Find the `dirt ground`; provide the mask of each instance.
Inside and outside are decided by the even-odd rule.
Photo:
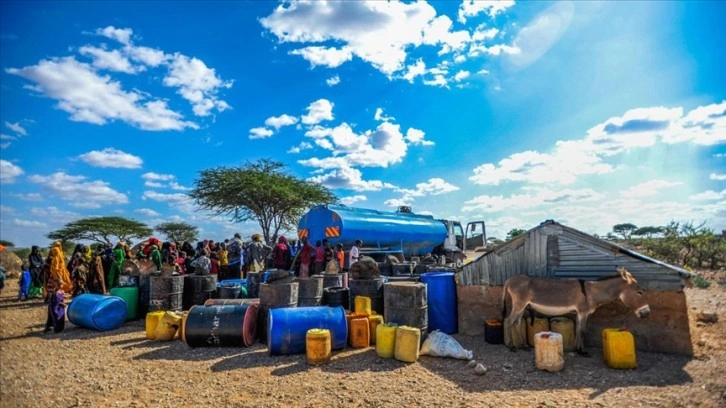
[[[17,280],[8,280],[0,301],[0,407],[191,407],[207,406],[294,407],[302,406],[353,407],[405,406],[600,407],[604,406],[709,407],[726,407],[726,317],[723,312],[726,301],[726,289],[714,280],[710,289],[687,289],[695,357],[639,352],[637,370],[614,370],[604,366],[599,349],[591,349],[592,357],[567,355],[565,370],[555,374],[535,370],[533,351],[509,352],[504,346],[485,344],[483,337],[454,336],[465,348],[474,350],[475,359],[489,368],[484,376],[476,376],[466,361],[424,356],[416,363],[410,364],[377,357],[374,348],[335,351],[331,363],[318,367],[308,366],[304,355],[270,356],[261,343],[248,348],[191,349],[181,341],[162,342],[145,340],[143,320],[128,323],[114,332],[97,332],[67,324],[62,334],[41,334],[47,308],[40,300],[16,302]],[[713,324],[696,323],[696,314],[703,310],[717,310],[720,320]]]

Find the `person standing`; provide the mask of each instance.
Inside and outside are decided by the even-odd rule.
[[[254,272],[260,272],[264,270],[265,251],[269,251],[271,248],[263,243],[261,240],[261,234],[254,234],[252,237],[252,244],[251,242],[248,248],[249,260],[249,271]]]
[[[278,269],[287,270],[289,269],[290,252],[287,243],[286,236],[280,236],[276,245],[273,250],[273,266]]]
[[[51,294],[48,306],[48,312],[44,332],[45,333],[53,329],[54,333],[59,333],[64,330],[65,316],[65,310],[66,306],[65,299],[65,295],[60,282],[56,280],[52,280],[50,285],[54,288]]]
[[[107,287],[109,290],[114,287],[118,286],[121,269],[123,263],[125,259],[125,251],[123,242],[118,242],[116,246],[112,252],[113,256],[113,260],[109,271],[107,281]]]
[[[102,259],[104,250],[102,246],[99,245],[92,257],[89,267],[89,273],[87,285],[88,288],[91,293],[100,294],[106,294],[105,276],[104,272]]]
[[[243,268],[244,264],[244,248],[240,233],[235,233],[233,238],[227,247],[228,253],[228,258],[227,271],[224,276],[228,279],[239,279],[240,277],[244,278]]]
[[[229,279],[230,272],[228,270],[229,260],[227,246],[223,241],[219,245],[219,249],[217,253],[218,260],[219,266],[219,279],[222,280]]]
[[[19,288],[17,301],[24,301],[29,299],[29,292],[31,284],[31,275],[28,269],[24,267],[19,280]]]
[[[314,270],[313,268],[315,274],[321,274],[325,269],[325,260],[326,252],[322,245],[322,241],[316,241],[314,253]]]
[[[43,286],[42,275],[44,260],[39,248],[37,245],[32,245],[31,252],[28,257],[28,261],[29,271],[31,275],[31,285],[30,292],[32,297],[40,297],[39,293],[42,292]],[[37,292],[38,296],[34,296]]]
[[[299,277],[308,277],[310,274],[310,268],[312,260],[314,253],[313,247],[309,243],[307,238],[301,238],[300,243],[301,241],[302,246],[299,251],[300,263],[300,268]]]
[[[158,246],[156,245],[152,245],[151,247],[151,251],[149,252],[149,256],[150,260],[154,263],[155,266],[157,271],[160,271],[163,265],[162,256]]]
[[[336,258],[338,262],[340,272],[342,272],[344,268],[345,264],[345,254],[343,248],[343,244],[339,242],[336,246]]]
[[[64,291],[70,292],[73,287],[71,281],[69,272],[67,269],[65,259],[60,241],[55,241],[50,251],[51,264],[50,265],[50,275],[51,279],[55,279],[62,290]]]
[[[359,249],[363,244],[362,240],[358,239],[359,240],[356,240],[354,245],[351,249],[349,253],[349,268],[351,268],[353,264],[357,262],[358,261],[360,257],[360,253]]]

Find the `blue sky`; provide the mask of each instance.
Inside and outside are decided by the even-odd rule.
[[[257,231],[255,223],[238,224],[198,211],[185,196],[202,169],[270,158],[283,161],[294,175],[327,184],[346,205],[393,210],[400,204],[440,218],[487,221],[489,235],[502,238],[512,228],[529,229],[549,218],[589,233],[607,234],[614,224],[665,225],[669,220],[702,222],[717,231],[726,229],[726,50],[723,46],[726,5],[721,2],[465,2],[170,2],[0,2],[0,237],[17,245],[48,244],[45,234],[83,216],[120,215],[154,225],[167,221],[185,221],[199,227],[204,238],[223,239],[238,231],[248,236]]]

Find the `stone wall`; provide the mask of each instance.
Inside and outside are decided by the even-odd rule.
[[[646,293],[651,312],[649,318],[641,319],[619,301],[600,307],[589,319],[585,340],[586,347],[602,348],[601,332],[603,328],[628,328],[634,333],[637,350],[692,355],[693,353],[688,316],[688,311],[685,292],[652,291]],[[457,286],[459,333],[472,336],[483,336],[485,320],[489,318],[501,318],[502,307],[501,303],[503,286]]]

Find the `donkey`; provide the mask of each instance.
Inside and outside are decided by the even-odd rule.
[[[576,329],[576,348],[579,354],[585,354],[583,338],[589,316],[599,307],[617,299],[621,300],[626,306],[634,310],[639,319],[649,316],[650,310],[642,291],[634,277],[624,268],[618,267],[618,275],[601,279],[596,281],[584,281],[576,279],[563,279],[535,278],[524,275],[513,276],[505,282],[503,294],[503,306],[504,330],[511,330],[516,326],[520,332],[520,338],[526,338],[520,325],[523,313],[528,306],[540,313],[551,316],[565,315],[573,312],[577,314]],[[506,300],[508,295],[511,299],[512,309],[506,317]],[[506,345],[513,348],[512,344]]]

